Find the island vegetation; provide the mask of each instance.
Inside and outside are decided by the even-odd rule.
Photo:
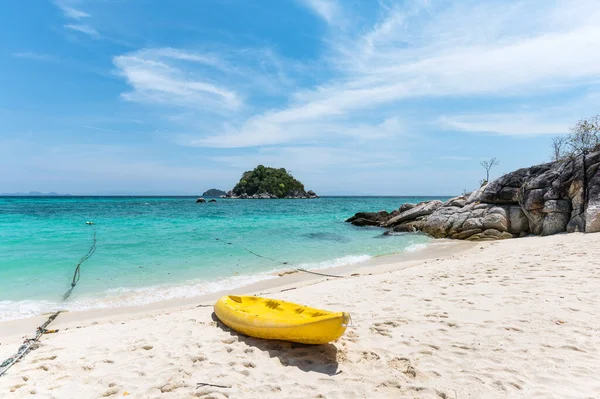
[[[275,168],[258,165],[254,170],[244,172],[241,178],[232,190],[227,193],[227,196],[231,198],[258,198],[262,199],[273,198],[316,198],[317,196],[312,190],[306,191],[303,184],[292,176],[285,168]]]
[[[202,197],[216,197],[225,196],[226,194],[226,192],[225,191],[213,188],[206,191],[202,194]]]

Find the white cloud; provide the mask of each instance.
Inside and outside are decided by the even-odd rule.
[[[79,20],[84,18],[88,18],[91,16],[87,13],[82,11],[66,5],[59,3],[58,4],[59,8],[63,11],[64,16],[71,19]]]
[[[92,27],[88,25],[82,24],[67,24],[63,26],[68,29],[76,31],[90,36],[94,38],[98,38],[99,37],[99,33]]]
[[[329,59],[338,76],[312,90],[301,90],[291,95],[292,103],[282,109],[272,109],[254,115],[232,132],[230,128],[201,139],[195,143],[210,146],[251,146],[287,143],[328,134],[341,126],[340,121],[373,110],[383,119],[389,107],[415,98],[466,97],[494,96],[504,98],[520,98],[588,84],[600,78],[600,52],[591,49],[600,49],[600,28],[590,16],[600,14],[600,4],[591,2],[571,14],[572,21],[551,26],[560,7],[567,7],[569,3],[559,3],[557,8],[543,3],[531,4],[525,11],[522,6],[505,7],[499,3],[488,3],[472,8],[470,4],[436,14],[432,9],[424,17],[420,9],[402,10],[397,7],[388,10],[387,16],[371,29],[357,37],[338,30],[329,41],[333,55]],[[517,122],[500,124],[496,121],[494,130],[503,134],[528,134],[555,133],[564,127],[554,124],[524,124],[520,130]],[[444,120],[446,124],[453,123],[457,128],[474,131],[485,127],[472,122]],[[537,14],[536,24],[524,24],[521,31],[511,23]],[[437,27],[440,23],[448,29],[441,38]],[[449,15],[462,15],[456,22],[444,20]]]
[[[574,124],[574,120],[567,121],[544,115],[510,113],[500,114],[467,115],[451,117],[443,117],[439,119],[442,125],[451,129],[479,133],[492,133],[504,135],[519,136],[529,136],[547,134],[564,134],[569,132],[569,127]]]
[[[100,36],[96,29],[90,25],[80,21],[83,19],[91,18],[91,15],[83,11],[72,6],[73,1],[65,0],[56,0],[55,3],[58,8],[62,11],[64,17],[69,20],[73,20],[73,23],[64,24],[63,27],[70,30],[85,34],[93,38],[99,38]]]
[[[147,103],[156,103],[174,106],[182,106],[219,112],[226,110],[236,110],[242,106],[243,100],[239,94],[234,90],[213,82],[205,76],[198,77],[179,66],[174,60],[181,60],[198,62],[207,67],[214,68],[218,71],[223,69],[220,61],[214,57],[201,55],[170,49],[159,49],[157,50],[145,50],[116,57],[112,60],[118,69],[117,73],[126,78],[133,91],[121,94],[125,100]]]
[[[389,118],[379,123],[368,123],[359,121],[333,120],[318,121],[318,118],[312,119],[297,118],[291,113],[289,117],[280,113],[274,113],[271,118],[268,114],[246,121],[239,129],[227,124],[225,129],[219,134],[201,138],[185,138],[179,142],[188,146],[204,147],[230,148],[253,147],[268,145],[276,145],[288,143],[309,143],[319,141],[336,141],[346,143],[348,139],[359,141],[379,140],[394,136],[405,136],[409,134],[398,118]]]
[[[337,0],[301,0],[302,3],[317,15],[324,19],[328,24],[333,25],[337,25],[342,24],[344,20],[342,10]]]
[[[413,130],[403,114],[405,108],[412,107],[413,125],[416,113],[433,113],[425,107],[416,111],[413,104],[428,99],[462,99],[495,98],[515,105],[568,90],[585,88],[598,82],[600,73],[600,28],[595,22],[600,16],[600,3],[588,0],[576,4],[566,1],[551,2],[527,1],[507,5],[503,2],[466,2],[441,5],[424,1],[403,6],[400,2],[380,3],[381,18],[369,27],[357,26],[347,29],[338,23],[346,17],[338,2],[323,0],[303,0],[304,4],[331,24],[324,41],[325,52],[320,62],[326,73],[318,85],[293,86],[290,76],[298,72],[273,52],[244,49],[233,56],[231,51],[207,52],[169,48],[147,49],[115,57],[114,64],[133,89],[121,96],[128,101],[181,106],[211,111],[213,117],[187,115],[186,120],[188,131],[203,127],[199,133],[177,136],[182,145],[225,148],[299,144],[311,145],[335,142],[342,146],[358,141],[406,135]],[[517,115],[488,114],[472,114],[431,118],[445,128],[475,132],[491,132],[508,135],[556,134],[565,128],[565,120],[539,119],[522,112]],[[257,59],[268,60],[270,67],[267,72]],[[291,89],[286,94],[282,87]]]

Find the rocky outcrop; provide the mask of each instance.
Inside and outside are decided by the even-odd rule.
[[[206,200],[203,198],[201,197],[199,198],[194,202],[199,203],[206,203]]]
[[[386,227],[392,227],[406,221],[411,221],[423,216],[426,216],[431,214],[442,206],[444,202],[437,200],[432,201],[424,202],[417,204],[409,209],[399,213],[397,216],[393,217],[386,221],[383,225]]]
[[[564,232],[600,232],[600,151],[583,156],[517,170],[481,187],[472,193],[450,199],[444,203],[436,200],[415,204],[404,204],[395,212],[360,213],[347,220],[356,225],[380,226],[399,232],[421,231],[437,238],[447,238],[477,240],[488,240],[512,238],[530,234],[541,235],[549,235]]]
[[[351,223],[354,225],[359,226],[380,226],[386,222],[390,217],[390,213],[384,210],[377,212],[360,212],[356,214],[350,218],[345,221]]]

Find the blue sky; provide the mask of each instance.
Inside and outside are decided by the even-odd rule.
[[[577,120],[600,112],[600,2],[595,0],[561,1],[507,1],[230,0],[35,0],[3,2],[0,22],[0,192],[51,191],[78,194],[197,194],[211,187],[231,189],[243,171],[260,164],[286,168],[319,194],[450,195],[475,188],[484,174],[480,160],[494,156],[502,161],[491,176],[549,160],[551,136],[565,133]]]

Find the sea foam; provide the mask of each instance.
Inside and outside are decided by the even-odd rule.
[[[130,306],[138,306],[167,300],[188,298],[238,288],[262,281],[277,278],[277,272],[295,267],[310,270],[326,269],[364,262],[372,258],[368,255],[354,255],[342,257],[327,261],[312,263],[305,263],[274,269],[268,272],[259,273],[252,275],[241,275],[213,281],[191,281],[186,283],[174,285],[162,285],[136,288],[126,287],[113,288],[106,290],[101,295],[78,297],[75,292],[71,301],[64,303],[48,301],[0,301],[0,321],[6,321],[30,317],[45,313],[59,310],[80,311],[103,308],[112,308]]]

